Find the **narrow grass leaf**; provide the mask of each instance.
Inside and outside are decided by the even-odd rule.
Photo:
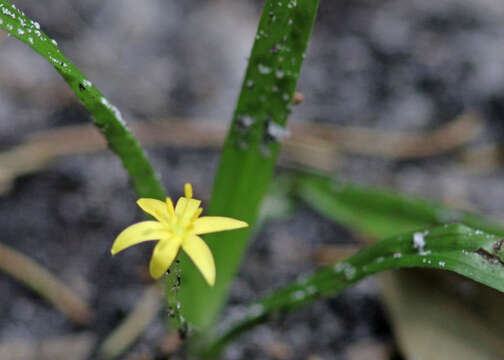
[[[300,175],[295,178],[295,194],[318,212],[333,221],[365,235],[380,238],[389,236],[422,227],[426,227],[456,222],[494,234],[504,235],[504,229],[501,225],[469,212],[459,211],[422,199],[387,190],[336,182],[329,177],[317,175]]]
[[[451,354],[458,358],[468,358],[489,359],[498,358],[502,350],[495,335],[498,331],[494,318],[501,311],[497,304],[503,297],[476,286],[471,291],[471,295],[458,298],[434,281],[423,281],[426,274],[416,273],[391,274],[380,279],[384,288],[383,299],[389,311],[402,352],[409,358],[430,358],[433,353],[439,352],[439,345],[443,348],[444,354]],[[404,230],[418,228],[450,221],[462,222],[475,228],[503,236],[504,230],[501,225],[489,221],[480,216],[462,211],[455,211],[422,199],[407,197],[400,193],[354,185],[338,184],[327,177],[305,176],[299,179],[298,188],[300,197],[317,211],[334,221],[362,234],[377,238]],[[496,263],[501,261],[481,249],[478,254]],[[462,285],[460,279],[451,279],[453,290]],[[442,283],[448,277],[439,275],[431,277]],[[477,307],[471,302],[476,294],[481,297]],[[492,317],[485,317],[478,308],[492,313]],[[502,246],[497,242],[496,249]],[[410,331],[414,328],[416,333]],[[446,326],[447,320],[450,326]]]
[[[273,170],[280,142],[288,133],[285,127],[308,41],[310,37],[319,1],[315,0],[292,0],[280,1],[266,0],[230,130],[222,152],[220,164],[214,185],[209,211],[210,215],[226,216],[245,221],[252,227],[255,223],[260,205],[268,186]],[[215,257],[217,268],[217,277],[215,287],[209,288],[187,259],[182,259],[181,264],[183,275],[180,297],[184,306],[183,311],[186,317],[201,329],[205,329],[214,321],[219,310],[227,297],[230,284],[236,273],[247,245],[251,228],[207,236],[208,243]]]
[[[151,165],[140,146],[129,130],[118,109],[105,98],[101,93],[63,54],[59,49],[56,41],[47,36],[42,30],[39,23],[28,18],[23,13],[7,0],[0,0],[0,28],[4,30],[29,46],[48,61],[64,79],[93,117],[94,123],[106,138],[110,148],[119,156],[133,183],[135,189],[139,197],[150,197],[164,199],[164,192]]]
[[[29,46],[48,61],[58,72],[72,89],[82,103],[92,116],[94,124],[105,137],[109,146],[118,156],[129,175],[138,197],[154,198],[164,200],[165,194],[162,186],[153,168],[140,145],[130,131],[119,110],[105,98],[102,94],[82,72],[64,56],[58,47],[57,42],[49,37],[42,31],[39,23],[30,19],[21,11],[7,0],[0,0],[0,28],[4,30]],[[170,310],[170,319],[172,324],[182,332],[188,326],[179,310],[179,304],[176,298],[176,292],[171,288],[177,288],[173,284],[178,285],[178,276],[174,270],[166,278],[166,282],[170,286],[165,298]]]
[[[243,312],[243,316],[223,325],[216,335],[215,340],[205,349],[204,354],[209,357],[216,357],[226,344],[248,329],[279,314],[291,311],[314,302],[323,297],[336,294],[366,277],[386,270],[416,267],[450,270],[484,284],[500,291],[504,291],[504,241],[498,237],[458,224],[451,224],[427,230],[406,233],[383,240],[367,248],[343,262],[318,270],[312,274],[299,277],[297,281],[252,304]]]

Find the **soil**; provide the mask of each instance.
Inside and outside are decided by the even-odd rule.
[[[294,111],[292,120],[417,131],[432,129],[468,110],[477,110],[485,119],[485,132],[478,140],[481,144],[497,141],[502,135],[501,117],[504,113],[504,51],[502,47],[504,4],[498,0],[449,0],[441,2],[360,0],[356,1],[323,1],[298,88],[305,96],[305,103]],[[56,1],[35,2],[20,0],[15,4],[40,23],[47,33],[57,39],[66,55],[120,108],[127,121],[154,121],[179,116],[225,122],[230,118],[246,63],[262,2],[186,0],[182,2],[118,0]],[[5,274],[0,274],[0,358],[4,359],[2,349],[41,348],[48,339],[83,335],[83,359],[97,359],[95,348],[125,317],[148,285],[145,274],[152,246],[141,246],[112,258],[108,253],[114,237],[126,226],[142,218],[135,204],[136,197],[118,160],[109,152],[63,158],[37,173],[19,178],[11,191],[0,198],[1,241],[38,261],[91,303],[97,316],[90,326],[78,327],[32,292]],[[369,343],[377,349],[388,349],[382,359],[390,358],[396,352],[391,328],[378,297],[380,288],[371,278],[337,296],[253,330],[228,348],[224,359],[357,359],[351,349]],[[0,148],[7,149],[37,130],[88,122],[89,117],[57,74],[40,58],[14,39],[1,38],[0,69]],[[269,222],[253,241],[231,295],[226,314],[315,266],[305,255],[323,244],[353,243],[350,233],[300,205],[291,217]],[[359,156],[345,158],[338,175],[361,183],[384,185],[412,193],[445,200],[501,218],[504,193],[498,170],[470,176],[456,163],[457,154],[414,161],[396,161]],[[181,195],[184,182],[191,181],[198,197],[208,199],[218,159],[218,150],[197,148],[186,149],[175,148],[149,149],[149,154],[160,174],[166,189],[174,198]],[[130,359],[153,359],[160,356],[164,333],[160,315],[124,357]]]

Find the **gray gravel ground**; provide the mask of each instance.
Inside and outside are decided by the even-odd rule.
[[[500,141],[504,108],[504,47],[500,46],[504,33],[504,2],[499,0],[389,1],[358,0],[354,1],[323,1],[299,84],[306,102],[294,110],[293,120],[414,131],[431,129],[470,109],[484,114],[487,129],[478,142]],[[59,42],[66,55],[120,108],[127,122],[160,120],[172,116],[201,117],[228,123],[239,90],[262,1],[176,1],[92,0],[42,1],[16,0],[16,5],[42,24],[43,29]],[[150,247],[140,247],[111,260],[107,252],[115,235],[126,225],[141,217],[133,205],[135,197],[118,162],[110,153],[64,159],[41,173],[20,179],[11,193],[0,200],[2,241],[30,255],[72,285],[96,307],[99,320],[89,329],[78,329],[20,285],[0,273],[0,344],[19,339],[33,342],[45,337],[90,331],[100,340],[118,323],[141,294],[144,285],[138,280],[138,271],[147,263]],[[377,298],[377,285],[370,279],[341,295],[254,330],[228,349],[225,359],[332,359],[349,359],[348,348],[364,340],[387,346],[393,342],[387,322]],[[0,147],[7,148],[36,130],[89,122],[89,117],[53,69],[24,45],[0,33]],[[319,245],[351,241],[347,232],[301,206],[292,218],[269,223],[252,245],[233,291],[228,312],[313,266],[299,253]],[[448,192],[452,198],[464,197],[469,205],[496,218],[503,218],[504,186],[498,169],[488,174],[470,175],[454,165],[453,155],[431,159],[399,162],[353,157],[343,164],[339,175],[362,183],[386,185],[439,200]],[[184,181],[191,181],[200,195],[208,198],[219,154],[204,150],[182,151],[170,148],[149,152],[169,193],[180,194]],[[162,329],[158,320],[131,351],[131,356],[156,349]]]

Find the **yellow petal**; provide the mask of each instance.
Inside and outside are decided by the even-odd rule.
[[[172,263],[176,256],[180,247],[180,238],[172,237],[170,238],[165,238],[158,242],[154,249],[149,268],[151,276],[156,279],[160,278],[168,269]]]
[[[168,210],[167,203],[161,201],[156,199],[142,198],[138,200],[137,199],[137,203],[142,209],[144,211],[151,215],[158,220],[162,222],[168,223],[169,221],[170,215]]]
[[[196,234],[203,234],[236,229],[247,227],[248,225],[247,223],[242,221],[230,218],[225,217],[209,216],[205,216],[199,218],[194,221],[193,226],[194,224],[193,232]]]
[[[163,238],[169,235],[169,234],[163,225],[157,221],[145,221],[131,225],[124,230],[123,230],[114,241],[111,251],[112,255],[113,255],[131,246],[145,241],[156,240]]]
[[[213,256],[209,248],[205,242],[198,236],[193,235],[187,237],[182,244],[183,249],[191,259],[196,266],[202,274],[205,279],[210,286],[213,286],[215,283],[216,272],[215,268],[215,264]]]
[[[183,217],[186,219],[191,219],[194,215],[198,210],[201,203],[201,201],[200,200],[192,199],[188,199],[184,197],[181,197],[177,202],[175,209],[175,212],[176,216]]]

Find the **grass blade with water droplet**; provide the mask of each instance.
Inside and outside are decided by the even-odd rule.
[[[48,61],[64,79],[90,113],[96,126],[106,138],[109,146],[120,158],[124,167],[129,175],[138,197],[156,198],[164,200],[165,196],[164,191],[152,166],[146,157],[143,150],[124,122],[118,109],[107,100],[101,93],[80,71],[76,66],[69,61],[59,49],[56,42],[45,34],[38,23],[30,19],[7,0],[0,0],[0,28],[28,45]],[[181,329],[188,325],[180,314],[174,292],[170,291],[166,293],[166,302],[171,305],[173,316],[171,318],[174,325]],[[178,281],[174,270],[165,278],[171,283]]]
[[[63,54],[59,49],[56,42],[45,34],[38,23],[30,19],[7,0],[0,0],[0,28],[28,45],[48,61],[61,75],[93,117],[94,123],[107,139],[110,148],[118,155],[129,175],[139,197],[148,197],[164,199],[164,192],[151,165],[140,146],[127,127],[118,109],[107,100],[101,93]]]
[[[243,313],[242,317],[224,325],[216,334],[214,341],[207,346],[204,354],[210,357],[216,357],[224,347],[228,343],[245,331],[279,314],[291,311],[312,303],[323,297],[336,294],[366,277],[390,269],[418,267],[448,270],[455,272],[498,290],[504,293],[504,252],[503,243],[499,237],[456,224],[451,224],[427,230],[406,233],[383,240],[363,250],[345,261],[329,267],[321,268],[312,274],[301,277],[295,282],[250,305]],[[424,244],[419,250],[418,239],[421,235]]]
[[[273,170],[281,138],[286,135],[285,124],[290,111],[291,102],[297,83],[307,44],[310,37],[319,0],[294,0],[278,1],[266,0],[254,44],[229,133],[222,152],[220,166],[216,177],[209,210],[210,214],[236,218],[248,222],[252,227],[256,220],[260,204],[267,189]],[[214,320],[226,298],[230,284],[236,273],[249,238],[250,229],[219,233],[206,237],[215,257],[217,270],[217,280],[214,288],[209,288],[187,259],[182,258],[183,277],[179,295],[184,306],[183,311],[186,317],[201,329],[208,328]]]
[[[432,349],[441,346],[446,354],[448,350],[455,355],[465,358],[497,358],[493,355],[502,353],[501,348],[494,338],[499,331],[494,318],[499,315],[500,308],[498,304],[502,296],[484,291],[482,286],[472,287],[471,296],[458,294],[431,282],[422,281],[422,272],[408,273],[409,282],[414,281],[414,292],[410,292],[411,284],[398,274],[392,272],[386,279],[381,278],[385,291],[381,296],[392,316],[392,322],[403,353],[420,358],[429,358]],[[388,236],[399,232],[438,224],[449,221],[462,222],[474,228],[494,234],[504,235],[504,227],[478,215],[463,211],[456,211],[432,202],[388,190],[337,182],[322,176],[305,175],[297,178],[297,188],[299,196],[315,210],[332,220],[358,233],[376,238]],[[496,264],[502,261],[492,252],[478,248],[479,255]],[[451,278],[449,289],[456,289],[465,283],[460,279]],[[450,312],[442,311],[436,314],[431,313],[444,306],[450,306]],[[473,271],[467,266],[469,277],[473,278],[481,269]],[[434,274],[441,283],[447,279],[447,275]],[[396,294],[390,294],[391,284],[395,284]],[[494,251],[501,247],[501,243],[496,241]],[[473,303],[474,298],[479,298],[478,306]],[[411,333],[412,325],[419,333]],[[492,315],[487,318],[481,309]],[[429,304],[421,303],[428,298]],[[398,291],[404,295],[396,297]],[[422,300],[421,294],[427,295]],[[410,309],[406,314],[403,309]],[[451,326],[445,327],[447,321]]]

